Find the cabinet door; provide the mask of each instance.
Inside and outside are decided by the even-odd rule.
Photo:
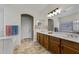
[[[43,34],[40,34],[40,43],[43,47]]]
[[[40,45],[41,43],[41,34],[39,32],[39,39],[38,37],[39,40]]]
[[[47,50],[48,48],[48,44],[49,46],[48,41],[48,35],[44,35],[44,46]]]
[[[50,51],[53,53],[57,53],[56,54],[60,53],[59,45],[54,43],[51,43],[50,47]]]
[[[49,50],[53,53],[59,54],[60,52],[60,41],[55,41],[57,40],[53,37],[50,37],[49,44]]]
[[[62,50],[61,53],[66,54],[79,54],[79,51],[67,46],[62,46]]]
[[[61,53],[66,54],[79,54],[79,43],[74,42],[66,40],[61,40],[61,50],[62,48]]]
[[[38,43],[40,38],[39,37],[39,33],[37,33],[37,39]]]

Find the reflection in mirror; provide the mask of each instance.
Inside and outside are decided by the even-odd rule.
[[[74,21],[73,22],[73,33],[75,33],[79,34],[79,20],[78,19]]]
[[[73,32],[73,22],[71,21],[67,21],[69,22],[60,22],[60,31],[63,32]]]
[[[60,21],[59,24],[60,22],[59,27],[59,31],[62,32],[74,33],[79,34],[79,20],[66,21],[61,21],[60,19]]]
[[[53,31],[54,24],[53,19],[48,19],[48,31]]]

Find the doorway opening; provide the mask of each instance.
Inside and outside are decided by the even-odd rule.
[[[26,14],[22,14],[21,17],[21,32],[22,40],[33,40],[33,16]]]
[[[53,31],[54,29],[54,23],[53,19],[48,19],[48,31]]]

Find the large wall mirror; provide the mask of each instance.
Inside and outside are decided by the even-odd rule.
[[[79,34],[79,20],[75,20],[65,21],[61,21],[60,19],[59,26],[59,32],[66,32],[71,33],[75,33]]]

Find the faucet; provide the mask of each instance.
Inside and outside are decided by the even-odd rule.
[[[75,38],[79,37],[77,35],[69,34],[68,37]]]

